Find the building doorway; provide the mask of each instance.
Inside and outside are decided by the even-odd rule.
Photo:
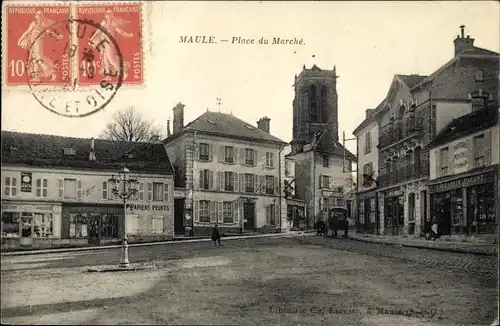
[[[245,202],[243,205],[244,226],[244,230],[247,231],[253,231],[255,228],[255,203],[251,202]]]
[[[22,214],[21,212],[21,232],[20,245],[23,246],[31,246],[33,242],[33,214],[31,213],[27,213],[23,212]]]
[[[179,199],[174,199],[174,230],[175,234],[184,234],[185,230],[184,223],[184,208],[185,200],[186,199],[183,198]]]
[[[92,215],[89,214],[87,221],[88,225],[88,244],[91,245],[99,245],[100,243],[100,216]]]

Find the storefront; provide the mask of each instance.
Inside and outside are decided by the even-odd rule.
[[[287,220],[290,224],[290,228],[294,230],[296,229],[298,230],[307,228],[308,223],[307,222],[307,218],[306,205],[305,201],[294,199],[286,199],[287,207]]]
[[[438,232],[442,235],[460,235],[473,236],[483,234],[491,234],[495,232],[495,223],[496,219],[495,214],[495,195],[496,191],[495,176],[495,171],[492,170],[487,172],[472,174],[439,182],[433,182],[429,187],[431,210],[431,214],[430,219],[438,223]]]
[[[384,230],[386,235],[403,235],[404,229],[404,193],[399,188],[384,193]]]
[[[127,205],[126,230],[129,242],[154,241],[167,240],[173,238],[174,234],[174,213],[171,205],[167,204],[132,203]]]
[[[358,219],[356,225],[358,232],[364,232],[373,234],[377,233],[379,223],[378,220],[377,208],[376,206],[377,200],[376,191],[367,191],[369,192],[359,193],[357,198],[358,208],[357,207],[358,215]]]
[[[97,245],[116,242],[120,241],[123,235],[123,215],[124,208],[120,205],[102,205],[80,204],[63,204],[62,209],[61,238],[70,240],[70,244],[86,244]]]
[[[9,249],[19,247],[38,247],[39,244],[54,239],[60,238],[61,228],[61,208],[60,204],[47,203],[5,202],[2,205],[2,221],[1,225],[2,243],[2,249]]]

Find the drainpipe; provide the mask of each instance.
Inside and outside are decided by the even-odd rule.
[[[281,154],[284,149],[286,145],[282,145],[280,146],[278,162],[278,167],[279,179],[278,177],[279,183],[279,188],[278,186],[279,192],[279,202],[280,222],[280,229],[283,229],[282,209],[282,181],[281,160]]]

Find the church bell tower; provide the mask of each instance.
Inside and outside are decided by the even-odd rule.
[[[291,142],[292,149],[292,153],[299,153],[303,151],[306,144],[314,144],[318,141],[317,151],[332,151],[335,143],[338,143],[338,99],[336,85],[337,76],[335,67],[331,70],[323,70],[314,65],[310,69],[306,69],[305,64],[300,74],[295,76],[295,81],[294,86],[295,96],[293,102],[293,138]]]

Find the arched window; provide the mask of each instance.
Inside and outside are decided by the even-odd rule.
[[[309,88],[309,92],[310,110],[310,120],[313,121],[318,121],[318,110],[317,95],[316,86],[312,84]]]
[[[401,105],[399,109],[399,113],[398,117],[401,119],[402,119],[405,113],[405,106],[403,105]]]
[[[482,69],[478,69],[475,73],[475,81],[478,82],[483,82],[484,80],[484,71]]]

